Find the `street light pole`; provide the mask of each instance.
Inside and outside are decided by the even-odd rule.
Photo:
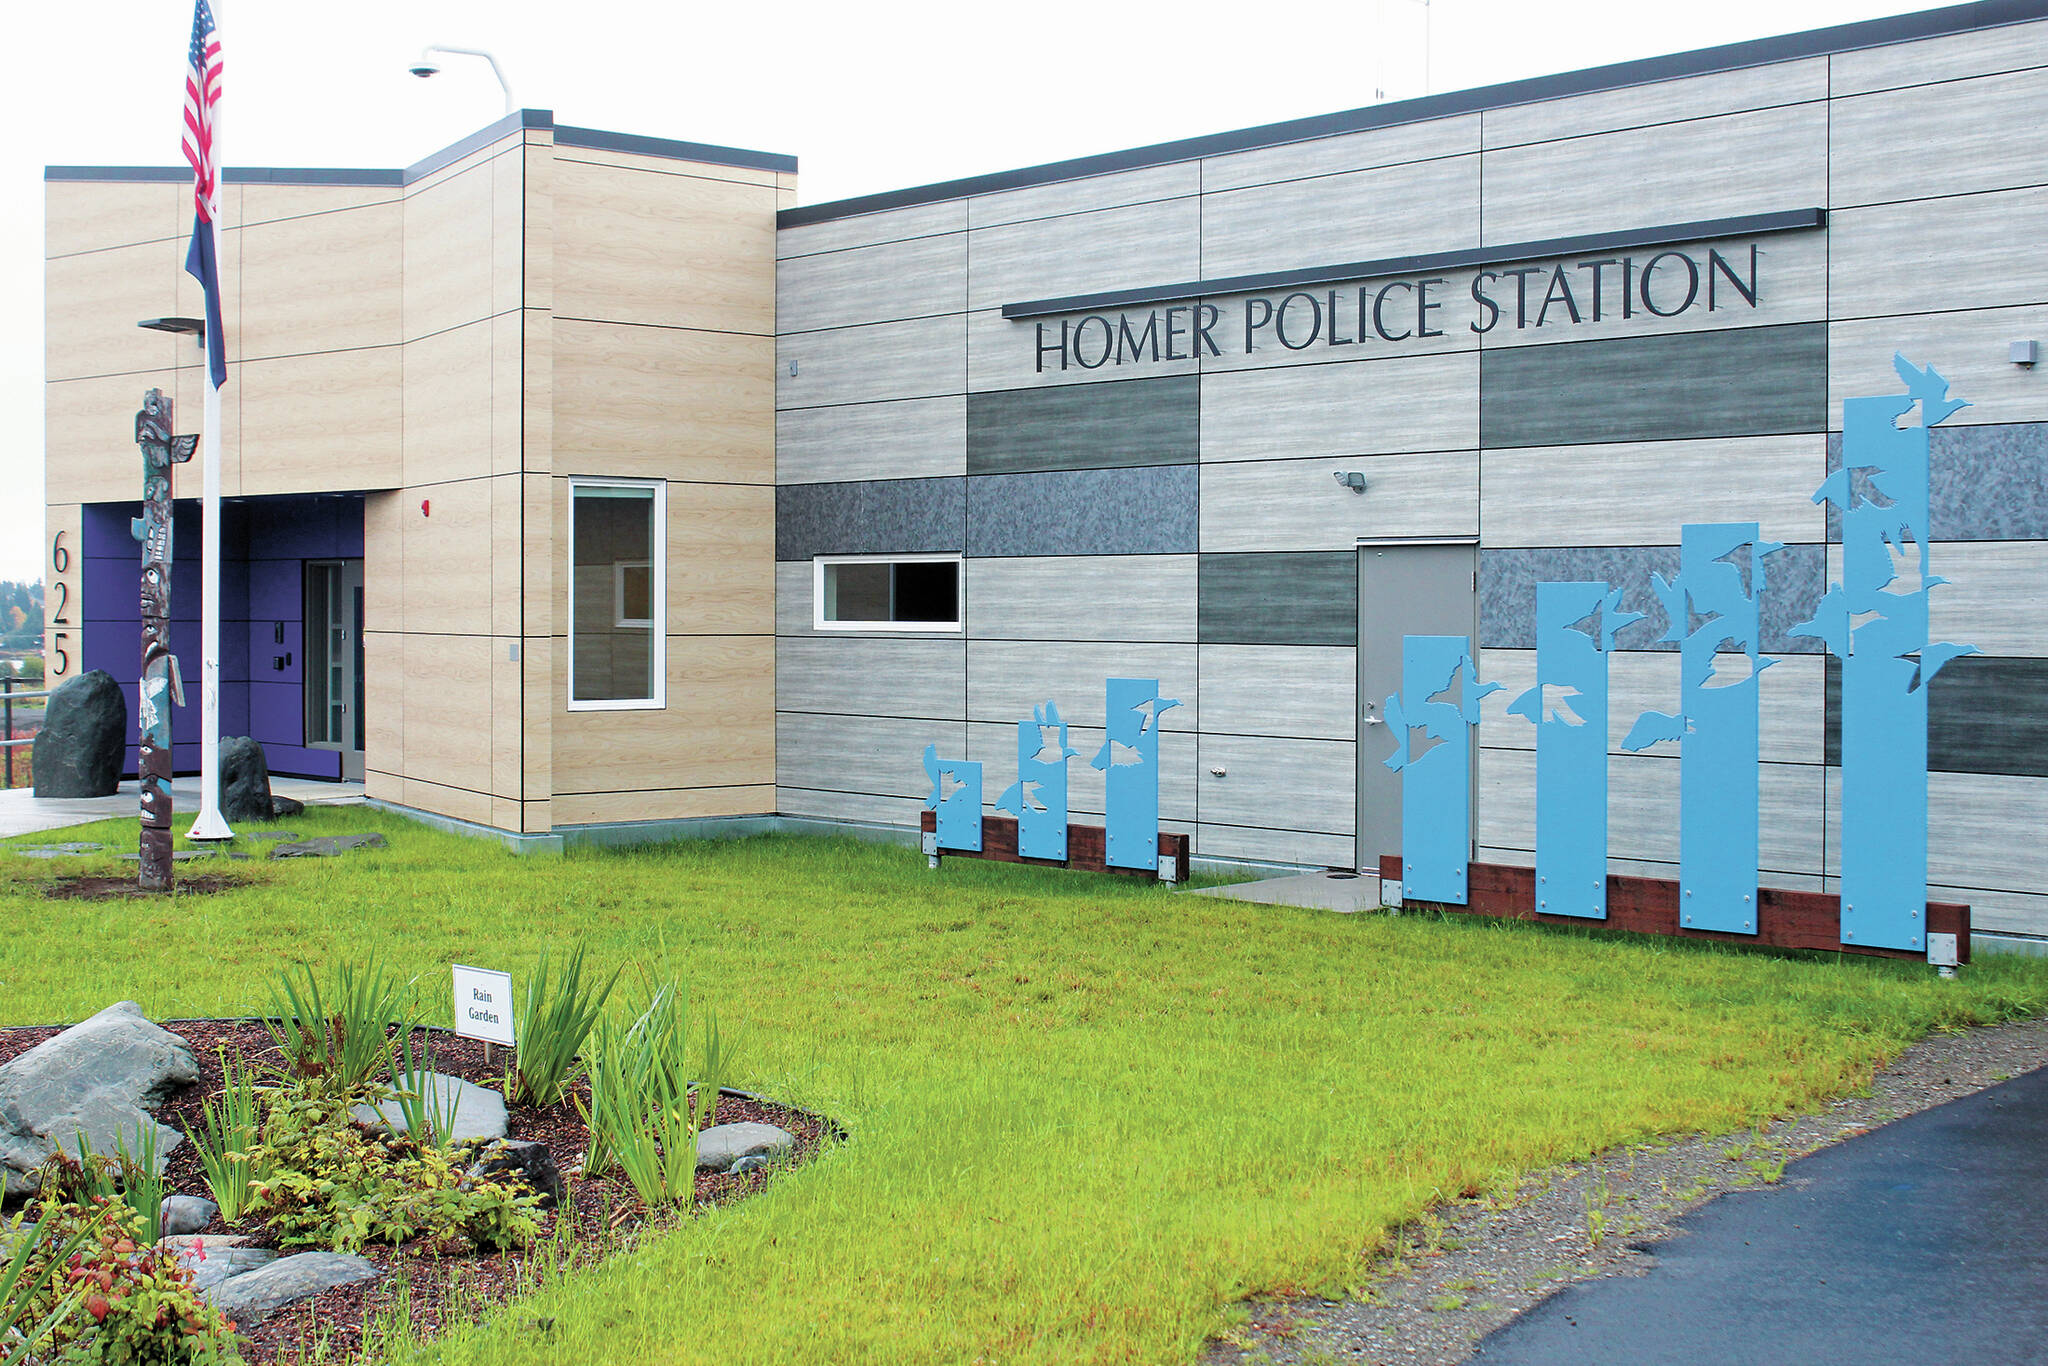
[[[487,50],[437,44],[430,44],[422,49],[420,57],[409,69],[413,75],[425,79],[439,73],[442,65],[432,58],[435,53],[476,57],[488,62],[504,94],[505,112],[509,117],[517,109],[512,90],[497,59]]]

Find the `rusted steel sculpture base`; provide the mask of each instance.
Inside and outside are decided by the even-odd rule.
[[[140,808],[139,885],[143,890],[169,891],[173,880],[170,782],[172,774],[171,706],[183,701],[178,665],[169,645],[173,518],[170,466],[191,460],[198,437],[172,435],[172,401],[153,387],[136,416],[136,438],[144,460],[143,517],[133,520],[132,532],[141,545],[141,587],[142,657],[138,697]]]

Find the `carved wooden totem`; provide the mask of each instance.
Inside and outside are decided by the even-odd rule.
[[[172,401],[153,387],[136,416],[136,440],[142,451],[144,466],[143,517],[133,520],[132,532],[141,545],[141,678],[138,695],[140,807],[139,884],[143,890],[168,891],[172,887],[171,781],[172,771],[171,705],[184,701],[177,660],[169,648],[173,523],[171,465],[191,460],[199,438],[193,435],[173,436]]]

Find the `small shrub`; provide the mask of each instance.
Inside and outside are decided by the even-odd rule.
[[[436,1077],[430,1042],[424,1046],[420,1057],[416,1058],[412,1046],[410,1029],[401,1036],[402,1065],[393,1094],[409,1134],[425,1144],[440,1145],[448,1143],[453,1133],[460,1100],[460,1090],[452,1087],[444,1097]]]
[[[140,1151],[132,1154],[125,1133],[117,1132],[115,1154],[96,1153],[83,1129],[75,1133],[76,1158],[59,1149],[42,1166],[42,1184],[64,1201],[86,1205],[99,1201],[121,1201],[131,1209],[146,1240],[153,1243],[161,1236],[161,1209],[169,1185],[158,1163],[158,1126],[148,1123],[139,1136]]]
[[[98,1224],[96,1219],[83,1219],[66,1232],[42,1225],[26,1226],[24,1214],[0,1223],[0,1246],[9,1252],[0,1264],[0,1364],[11,1366],[28,1359],[78,1310],[86,1292],[58,1279],[74,1254],[96,1239]]]
[[[259,1098],[253,1068],[237,1066],[223,1048],[219,1053],[224,1083],[217,1103],[211,1099],[204,1103],[203,1128],[191,1135],[212,1196],[226,1222],[236,1223],[250,1204],[252,1184],[262,1176],[251,1157],[259,1140],[260,1121]]]
[[[550,983],[548,951],[544,949],[532,974],[527,978],[524,1004],[518,1015],[519,1027],[516,1064],[508,1091],[510,1100],[540,1106],[557,1104],[582,1069],[579,1056],[618,979],[618,970],[600,986],[583,981],[585,949],[579,945]]]
[[[214,1366],[241,1361],[232,1323],[193,1289],[191,1274],[175,1255],[161,1252],[148,1241],[136,1213],[123,1202],[102,1199],[89,1206],[63,1201],[46,1193],[40,1207],[35,1246],[55,1272],[31,1301],[31,1313],[63,1312],[47,1335],[47,1351],[59,1362],[127,1364],[138,1366]]]
[[[401,1019],[401,1002],[409,985],[387,975],[375,960],[365,965],[341,964],[333,974],[330,993],[324,993],[310,965],[300,964],[297,975],[286,969],[273,987],[273,1012],[278,1019],[264,1024],[294,1072],[306,1078],[329,1078],[345,1089],[364,1086],[389,1072],[392,1056],[388,1028],[395,1020],[403,1029],[410,1022]]]
[[[349,1106],[362,1095],[315,1085],[292,1085],[274,1092],[255,1160],[267,1175],[254,1186],[251,1213],[267,1221],[283,1246],[311,1246],[352,1253],[371,1243],[397,1244],[418,1238],[452,1247],[465,1238],[484,1249],[524,1248],[539,1232],[538,1197],[502,1180],[469,1177],[462,1168],[468,1154],[401,1135],[367,1130],[350,1119]],[[368,1093],[373,1100],[389,1093],[379,1087]]]

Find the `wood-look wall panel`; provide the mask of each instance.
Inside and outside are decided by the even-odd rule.
[[[1838,210],[1830,216],[1830,270],[1835,318],[1905,314],[1997,307],[2013,300],[2048,301],[2048,261],[2014,225],[2048,220],[2048,186]]]
[[[409,786],[418,781],[488,795],[493,795],[495,732],[489,721],[494,701],[493,670],[494,641],[489,636],[408,634],[405,639],[402,705],[404,721],[404,771]]]
[[[1474,449],[1478,445],[1479,359],[1477,352],[1203,375],[1201,431],[1203,460],[1246,460]]]
[[[1146,555],[1142,556],[973,559],[966,561],[966,628],[972,639],[1188,642],[1196,637],[1197,558],[1192,555]],[[803,584],[804,624],[809,625],[810,583]]]
[[[190,184],[156,183],[48,181],[44,185],[44,253],[50,257],[172,239],[187,228],[192,212]]]
[[[238,192],[240,212],[230,218],[224,212],[224,226],[236,227],[394,202],[402,197],[403,188],[395,184],[377,185],[300,185],[281,183],[252,182],[232,187]],[[188,197],[185,218],[190,217]]]
[[[558,316],[770,335],[775,332],[774,188],[630,171],[561,159],[554,167],[554,311]]]
[[[552,800],[552,824],[555,829],[581,825],[765,815],[776,812],[775,790],[771,783],[762,785],[709,788],[654,789],[625,793],[595,793],[563,795]]]
[[[516,474],[523,468],[525,359],[523,344],[525,321],[523,309],[495,315],[487,324],[491,339],[491,425],[489,467],[493,475]]]
[[[1822,205],[1827,201],[1827,107],[1809,103],[1488,151],[1484,184],[1484,241],[1504,243]]]
[[[1135,348],[1127,346],[1123,365],[1111,358],[1092,369],[1082,367],[1069,349],[1067,366],[1060,365],[1060,341],[1090,315],[1076,314],[1045,318],[1006,320],[996,307],[970,312],[964,320],[967,340],[967,387],[973,391],[1018,389],[1195,374],[1198,367],[1192,356],[1167,360],[1162,339],[1160,361],[1138,361],[1131,356]],[[1084,354],[1092,360],[1104,341],[1095,324],[1090,325]],[[1142,336],[1144,309],[1131,318],[1133,328]],[[1041,342],[1048,350],[1041,356],[1037,348]]]
[[[528,530],[524,515],[525,493],[522,476],[516,474],[496,476],[489,480],[491,508],[491,633],[515,643],[529,627],[524,618],[525,588],[524,581],[529,539],[540,529]],[[510,653],[501,649],[500,654],[510,661]]]
[[[399,632],[370,629],[363,633],[365,768],[369,774],[385,774],[396,780],[405,773],[404,728],[405,666],[406,636]],[[366,589],[371,579],[365,574]]]
[[[923,800],[931,789],[921,760],[927,745],[936,745],[939,758],[965,758],[966,728],[963,722],[778,712],[775,729],[775,767],[777,788],[799,788]],[[784,808],[794,814],[817,814],[797,808]]]
[[[1302,141],[1208,157],[1202,163],[1202,188],[1211,192],[1460,155],[1477,151],[1480,144],[1480,115],[1468,114]]]
[[[1161,734],[1159,755],[1160,813],[1163,825],[1177,822],[1190,823],[1195,819],[1197,741],[1193,733],[1167,732]],[[983,764],[983,807],[990,814],[1006,789],[1017,780],[1018,734],[1014,723],[970,722],[967,727],[965,758]],[[1068,805],[1071,823],[1102,824],[1105,811],[1104,772],[1091,764],[1104,745],[1105,731],[1094,726],[1071,726],[1068,745],[1078,753],[1068,761]],[[941,757],[952,757],[942,748]]]
[[[775,705],[783,711],[959,720],[965,716],[966,646],[960,638],[835,638],[826,634],[781,638],[776,642]]]
[[[555,472],[766,484],[774,478],[774,344],[771,338],[562,320],[554,324],[553,460]]]
[[[968,274],[967,234],[961,232],[789,258],[776,266],[777,330],[786,333],[965,311]]]
[[[1937,542],[1929,549],[1934,572],[1950,581],[1933,589],[1929,598],[1929,639],[1972,643],[1987,656],[2048,657],[2048,541],[1988,541],[1984,542]],[[1830,581],[1840,581],[1839,556],[1831,554]]]
[[[553,309],[555,302],[554,246],[555,236],[554,192],[555,162],[550,131],[545,142],[529,131],[522,155],[523,306],[530,309]]]
[[[1487,450],[1480,458],[1480,524],[1488,547],[1587,545],[1678,545],[1683,523],[1759,520],[1766,538],[1792,544],[1825,540],[1826,514],[1811,498],[1827,475],[1826,438],[1817,433],[1738,439],[1688,440]]]
[[[968,203],[968,220],[974,228],[1125,206],[1194,195],[1202,189],[1203,167],[1197,161],[1183,161],[974,196]]]
[[[1190,375],[1136,380],[1120,384],[1081,385],[973,393],[967,400],[967,469],[971,474],[1150,466],[1197,461],[1200,453],[1199,378]]]
[[[403,210],[403,268],[404,336],[409,341],[486,318],[498,310],[495,283],[497,248],[495,225],[497,203],[496,160],[481,162],[464,171],[406,195]],[[507,161],[518,156],[516,147],[502,155]]]
[[[525,220],[526,187],[524,143],[513,145],[491,161],[492,191],[491,228],[492,289],[490,312],[499,317],[525,306]]]
[[[103,249],[86,254],[53,257],[45,263],[44,378],[52,381],[169,369],[194,350],[191,338],[137,327],[138,321],[175,314],[182,257],[175,253],[176,241],[168,239],[136,245]]]
[[[783,409],[963,393],[966,389],[965,319],[954,316],[779,336],[776,345],[776,405]]]
[[[773,641],[765,637],[671,637],[666,650],[666,704],[662,709],[570,711],[558,706],[553,723],[553,797],[598,792],[630,792],[687,787],[759,786],[771,782],[774,769]],[[566,698],[566,652],[557,652],[557,703]]]
[[[2048,886],[2048,842],[2039,837],[2048,824],[2048,777],[1932,772],[1928,776],[1928,872],[1929,884],[2033,893]],[[1837,879],[1842,871],[1840,844],[1840,769],[1826,771],[1827,873]],[[2048,934],[2048,913],[2027,925],[2013,925],[2030,933]]]
[[[1838,322],[1828,327],[1829,411],[1837,416],[1846,397],[1899,393],[1901,385],[1893,364],[1894,354],[1903,354],[1918,365],[1933,364],[1950,383],[1952,394],[1967,398],[1971,404],[1948,419],[1946,426],[2048,421],[2048,390],[2038,367],[2031,371],[2012,365],[2007,356],[2010,341],[2027,338],[2048,340],[2048,301],[2008,307]]]
[[[496,800],[493,795],[410,777],[400,779],[402,795],[397,799],[402,805],[478,825],[490,825],[496,816]]]
[[[1332,646],[1247,646],[1206,644],[1199,647],[1198,672],[1203,704],[1203,724],[1207,732],[1349,741],[1355,737],[1357,714],[1357,650]]]
[[[1611,859],[1676,863],[1680,852],[1680,760],[1642,754],[1612,757],[1609,769],[1609,847]],[[1784,885],[1781,875],[1812,874],[1821,867],[1824,771],[1819,765],[1762,763],[1759,770],[1760,867],[1767,885]],[[1535,751],[1486,748],[1479,756],[1477,843],[1500,849],[1534,851]]]
[[[667,554],[668,558],[667,613],[671,634],[741,634],[772,635],[774,628],[775,492],[769,485],[700,484],[671,481],[668,488]]]
[[[1847,206],[1908,199],[1937,188],[1943,196],[2037,185],[2048,177],[2036,114],[2048,101],[2048,66],[2024,71],[1896,90],[1837,100],[1831,111],[1830,142],[1831,205]]]
[[[783,816],[823,821],[896,827],[905,832],[903,842],[915,847],[914,839],[922,806],[921,798],[778,786],[775,790],[776,811]]]
[[[244,227],[236,234],[240,251],[239,328],[234,334],[235,355],[246,360],[392,345],[402,340],[402,272],[398,267],[404,256],[404,212],[398,203],[386,201],[362,207]],[[199,313],[199,294],[194,284],[192,315]]]
[[[1825,659],[1819,655],[1779,656],[1759,676],[1759,757],[1766,763],[1822,763],[1824,755]],[[1672,651],[1625,650],[1609,653],[1608,746],[1611,755],[1623,755],[1622,743],[1640,713],[1653,710],[1671,713],[1679,706],[1679,655]],[[1520,715],[1510,715],[1506,708],[1536,683],[1536,651],[1515,649],[1485,649],[1480,656],[1481,677],[1504,686],[1483,700],[1478,742],[1490,748],[1535,750],[1537,729]],[[1682,750],[1677,741],[1661,741],[1640,753],[1676,758]]]
[[[402,492],[371,493],[364,498],[363,524],[364,536],[364,598],[366,631],[395,632],[404,631],[404,513],[410,505]]]
[[[390,400],[402,387],[402,347],[387,347],[245,362],[237,368],[242,440],[240,449],[241,493],[245,495],[322,491],[336,487],[335,470],[349,471],[344,487],[359,489],[397,488],[403,485],[402,410]]]
[[[945,397],[786,410],[775,415],[775,470],[778,483],[799,483],[963,475],[966,468],[966,398],[960,394]]]
[[[1929,900],[1970,906],[1973,941],[1977,954],[1989,951],[1985,942],[1976,936],[1988,933],[2024,936],[2033,941],[2032,951],[2039,955],[2048,944],[2048,897],[2038,893],[1957,887],[1929,884]],[[1838,890],[1838,886],[1830,885],[1829,891]]]
[[[782,229],[777,235],[777,252],[783,259],[817,252],[838,250],[964,230],[968,227],[968,202],[964,199],[953,199]]]
[[[566,622],[556,618],[554,586],[554,549],[562,540],[557,524],[555,480],[545,475],[525,474],[518,477],[522,493],[522,532],[524,547],[522,574],[522,607],[523,633],[529,637],[544,637],[566,633]]]
[[[1600,91],[1488,110],[1484,114],[1484,145],[1491,150],[1551,140],[1696,119],[1826,99],[1828,95],[1828,58],[1815,57]]]
[[[1200,278],[1203,203],[1192,197],[974,229],[969,244],[968,308],[998,308],[1005,303],[1152,284],[1172,283]]]
[[[1479,244],[1480,158],[1464,155],[1204,194],[1201,201],[1201,274],[1187,278],[1215,277],[1376,259],[1390,256],[1470,248]]]
[[[1354,859],[1355,837],[1294,830],[1271,829],[1204,823],[1198,827],[1193,846],[1193,855],[1198,858],[1249,861],[1342,869],[1356,868]]]
[[[520,435],[522,468],[527,472],[550,473],[553,465],[553,354],[554,322],[552,313],[529,307],[523,311],[521,322],[521,347],[523,356],[522,411]]]
[[[1347,740],[1298,739],[1209,732],[1200,737],[1200,818],[1204,822],[1349,835],[1356,833],[1356,745]]]
[[[403,414],[404,480],[409,487],[478,478],[492,474],[496,376],[494,324],[487,319],[408,342],[402,349],[403,385],[399,395]]]
[[[1107,679],[1113,677],[1156,678],[1161,696],[1181,703],[1163,712],[1155,721],[1162,734],[1193,731],[1200,727],[1195,646],[1191,644],[1138,644],[1126,642],[1020,642],[977,640],[966,647],[967,716],[976,722],[1013,723],[1033,717],[1034,708],[1048,701],[1056,703],[1063,721],[1097,728],[1104,725]]]
[[[493,628],[493,559],[496,540],[494,486],[501,481],[480,478],[404,490],[405,505],[399,517],[404,547],[404,619],[407,632],[443,634],[488,634]],[[516,476],[502,481],[516,488]],[[426,512],[420,511],[423,500],[430,505]]]
[[[561,160],[630,170],[642,173],[719,181],[776,189],[792,176],[788,173],[765,168],[733,165],[684,158],[578,146],[564,142],[559,144],[557,155]]]
[[[50,382],[44,386],[44,497],[49,504],[138,498],[141,484],[139,450],[134,443],[134,418],[148,389],[156,386],[176,395],[177,372],[164,370],[136,374]],[[195,405],[173,404],[180,431],[196,431]],[[203,468],[203,453],[182,469]],[[232,450],[223,470],[235,469]],[[181,472],[176,482],[186,483]]]
[[[525,720],[524,731],[522,792],[529,822],[535,815],[534,802],[542,802],[540,816],[546,819],[545,801],[553,791],[553,733],[556,702],[554,661],[556,652],[555,641],[545,637],[529,637],[521,642],[521,662],[523,669],[522,703]]]
[[[1356,550],[1331,552],[1203,553],[1199,561],[1198,634],[1202,644],[1297,645],[1355,646],[1358,638],[1359,572]]]
[[[1479,457],[1476,451],[1374,456],[1350,460],[1350,472],[1363,472],[1369,485],[1362,495],[1335,481],[1334,460],[1209,462],[1201,469],[1200,544],[1204,552],[1350,550],[1361,537],[1469,537],[1479,529]]]
[[[1830,58],[1833,94],[1840,96],[1901,86],[1942,82],[1999,71],[2048,65],[2048,21],[2035,21],[1955,34],[1914,42],[1890,44],[1837,54]]]
[[[492,793],[501,800],[511,799],[515,805],[524,794],[524,664],[515,654],[516,637],[497,635],[489,639],[490,657],[489,674],[492,698],[489,726],[492,738]],[[517,828],[517,810],[508,812],[501,808],[494,809],[493,821],[501,828]]]

